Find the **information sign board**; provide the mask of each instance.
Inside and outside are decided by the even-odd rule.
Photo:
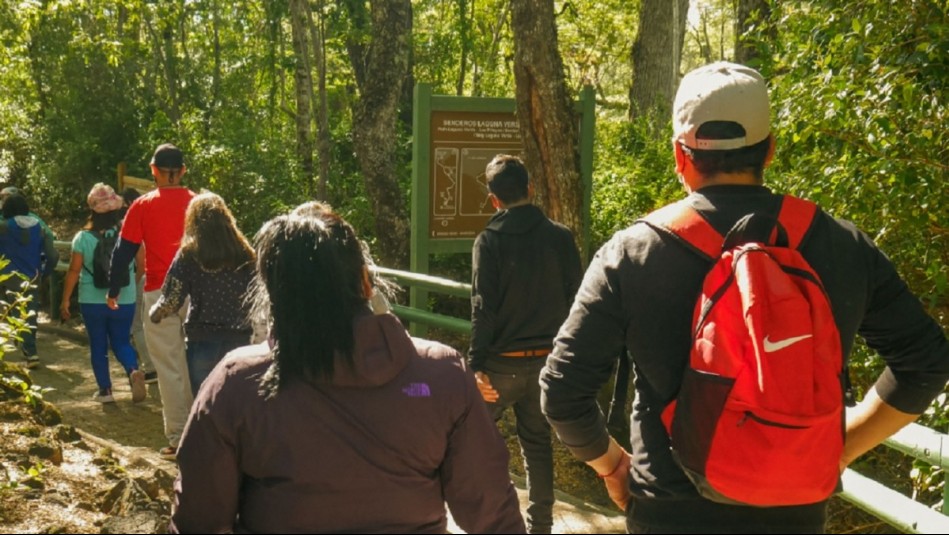
[[[485,226],[488,220],[495,211],[490,201],[485,176],[486,165],[498,154],[521,155],[522,150],[518,122],[513,113],[491,112],[433,111],[431,115],[430,136],[430,161],[431,165],[429,187],[429,239],[442,239],[474,238]]]

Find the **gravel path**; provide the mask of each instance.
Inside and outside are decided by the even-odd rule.
[[[116,404],[100,404],[92,399],[97,390],[89,358],[88,347],[84,333],[73,321],[66,325],[55,323],[43,322],[41,318],[37,342],[41,365],[30,372],[36,384],[52,389],[44,394],[44,399],[53,403],[62,411],[65,421],[91,434],[112,440],[134,449],[142,449],[141,454],[160,459],[156,451],[167,443],[163,433],[160,401],[157,384],[147,385],[148,396],[143,402],[135,404],[131,403],[131,391],[123,370],[116,360],[110,357],[111,373]]]

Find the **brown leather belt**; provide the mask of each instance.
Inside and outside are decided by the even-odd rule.
[[[546,356],[551,353],[551,349],[546,348],[544,349],[537,349],[517,351],[507,352],[500,353],[500,356],[507,357],[539,357]]]

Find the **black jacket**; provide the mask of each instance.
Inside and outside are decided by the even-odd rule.
[[[606,452],[609,438],[595,397],[609,377],[617,356],[626,346],[635,371],[635,393],[631,421],[632,462],[630,484],[637,513],[653,501],[697,498],[696,490],[672,458],[667,435],[658,415],[677,393],[689,355],[693,307],[709,264],[671,237],[644,224],[635,224],[617,234],[598,251],[586,274],[570,314],[556,340],[554,349],[541,376],[544,410],[563,442],[582,460],[591,460]],[[850,223],[819,212],[800,251],[824,283],[841,337],[843,355],[850,355],[857,333],[887,364],[875,387],[882,399],[902,412],[921,413],[949,381],[949,344],[940,326],[928,315],[885,256],[867,236]],[[692,194],[688,200],[723,235],[745,214],[763,210],[776,214],[780,198],[761,186],[711,186]],[[775,510],[760,509],[764,516]],[[696,510],[680,506],[677,510]]]
[[[568,312],[582,276],[580,260],[572,233],[566,227],[547,218],[539,208],[528,204],[497,212],[476,239],[472,256],[472,331],[470,351],[471,365],[476,372],[482,369],[485,358],[503,352],[551,347],[552,341]]]

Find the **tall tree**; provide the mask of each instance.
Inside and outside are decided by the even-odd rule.
[[[212,53],[213,61],[210,94],[204,106],[203,118],[204,120],[204,134],[206,138],[209,134],[214,113],[221,99],[222,59],[222,55],[220,34],[221,18],[219,6],[217,0],[211,0],[209,7],[211,11],[210,20],[212,28]]]
[[[756,40],[747,33],[760,24],[768,20],[771,14],[771,8],[769,0],[738,0],[736,8],[735,29],[735,61],[739,63],[751,63],[758,58],[758,49]],[[771,29],[764,32],[758,32],[762,35],[772,34]]]
[[[328,200],[328,185],[332,143],[328,121],[328,105],[326,79],[327,75],[326,48],[325,44],[324,5],[323,0],[319,0],[318,7],[318,20],[314,21],[311,11],[309,21],[314,60],[317,66],[318,86],[317,93],[318,105],[316,114],[317,126],[317,146],[319,166],[319,177],[317,191],[317,199]]]
[[[303,174],[303,178],[310,187],[311,196],[313,192],[312,184],[314,173],[313,151],[314,145],[312,129],[312,102],[313,88],[312,77],[310,35],[309,31],[311,18],[308,0],[289,0],[292,40],[296,64],[294,72],[294,80],[296,107],[295,115],[297,156]]]
[[[689,0],[643,0],[641,8],[637,35],[632,47],[631,56],[633,72],[633,79],[629,90],[630,118],[652,113],[664,113],[670,109],[678,81],[679,67],[689,4]]]
[[[545,210],[548,216],[568,226],[578,238],[583,235],[583,190],[580,173],[578,118],[573,112],[573,103],[567,89],[562,59],[559,52],[553,0],[511,0],[512,25],[514,40],[514,64],[517,116],[524,145],[525,162],[535,188],[535,199]]]
[[[496,6],[496,11],[491,13],[491,15],[481,29],[482,39],[490,38],[482,45],[481,64],[477,60],[473,60],[472,91],[472,96],[483,96],[486,92],[484,88],[486,84],[482,82],[486,74],[490,75],[498,72],[499,55],[501,44],[505,37],[505,23],[509,20],[510,3],[503,2]]]
[[[158,64],[156,69],[162,73],[164,80],[164,88],[167,93],[167,100],[164,104],[166,114],[173,124],[180,122],[182,115],[181,109],[182,105],[181,98],[179,68],[179,61],[175,39],[175,30],[179,28],[179,35],[184,41],[184,35],[179,26],[181,15],[179,11],[180,5],[169,3],[157,7],[152,24],[145,24],[151,35],[153,45],[154,55]]]
[[[376,235],[379,239],[377,251],[384,264],[398,268],[408,266],[410,226],[404,198],[398,179],[397,143],[399,138],[399,105],[403,87],[409,73],[411,45],[412,10],[410,0],[380,0],[369,3],[369,12],[365,13],[366,5],[362,0],[345,0],[344,5],[356,30],[349,34],[347,47],[359,90],[359,98],[353,114],[353,129],[354,147],[374,216]],[[368,28],[359,25],[368,23]]]
[[[458,12],[459,22],[458,26],[460,35],[459,37],[460,41],[461,51],[459,58],[458,76],[456,81],[455,94],[459,96],[463,95],[465,80],[467,72],[468,55],[471,44],[470,32],[471,20],[474,14],[474,0],[456,0],[456,4]],[[470,15],[468,7],[469,2],[472,8]]]

